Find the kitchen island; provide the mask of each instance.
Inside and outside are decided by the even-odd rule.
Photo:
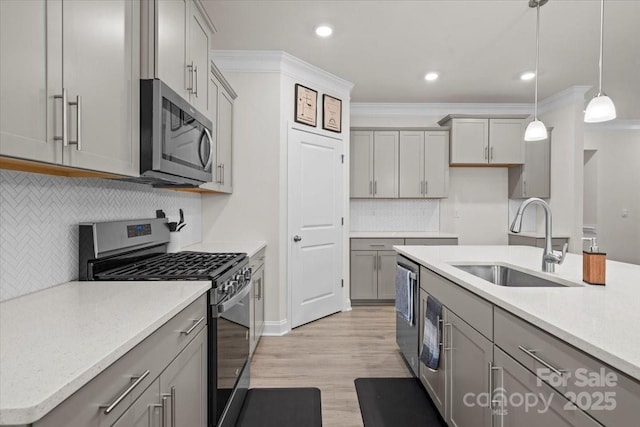
[[[562,381],[556,384],[544,377],[542,386],[558,391],[562,399],[588,392],[590,398],[609,389],[615,393],[614,410],[593,410],[592,405],[578,405],[583,411],[573,411],[571,416],[579,418],[564,421],[570,425],[591,425],[585,419],[596,420],[603,425],[615,425],[619,422],[630,422],[631,413],[640,405],[640,335],[637,331],[640,321],[640,266],[607,261],[607,286],[590,285],[582,282],[582,255],[568,254],[563,264],[556,266],[556,273],[541,273],[542,249],[520,246],[394,246],[397,253],[420,264],[421,304],[426,301],[426,295],[437,297],[449,313],[442,333],[445,341],[443,346],[444,364],[449,366],[442,369],[442,375],[456,363],[455,355],[464,341],[455,337],[481,337],[475,341],[477,353],[468,363],[473,363],[480,357],[477,367],[485,375],[477,381],[484,391],[506,384],[498,383],[518,376],[507,370],[507,361],[513,369],[523,369],[519,385],[534,381],[545,374],[539,369],[545,369],[561,377]],[[499,286],[460,269],[453,265],[497,264],[514,267],[538,277],[558,282],[564,286],[550,287],[521,287]],[[573,390],[578,366],[601,379],[610,371],[616,378],[614,387],[604,387],[600,383],[593,389]],[[434,397],[433,385],[440,381],[455,393],[451,378],[435,378],[436,374],[426,373],[423,377],[421,368],[421,376],[430,394]],[[442,402],[443,417],[447,420],[464,418],[464,408],[457,408],[455,402]],[[490,425],[494,417],[516,415],[496,414],[493,405],[491,410],[473,415]],[[559,417],[568,417],[560,406]]]

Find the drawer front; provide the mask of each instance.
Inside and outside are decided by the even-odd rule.
[[[428,246],[449,245],[458,245],[458,238],[411,238],[409,239],[405,239],[405,245],[415,245]]]
[[[257,271],[260,267],[264,265],[266,250],[266,248],[264,248],[250,258],[250,266],[253,272]]]
[[[113,424],[138,397],[150,386],[171,361],[200,331],[206,327],[207,301],[205,294],[171,319],[139,344],[103,371],[96,377],[59,405],[42,419],[34,424],[35,427],[74,426],[91,426],[100,427]],[[134,382],[133,378],[147,373],[129,393],[106,415],[104,407],[112,403],[126,391]],[[189,334],[185,334],[203,315],[205,319],[192,329]]]
[[[636,419],[640,405],[640,383],[617,371],[600,361],[501,309],[495,308],[495,344],[548,384],[573,401],[577,400],[578,406],[600,422],[608,426],[616,426],[629,425],[630,420]],[[562,377],[553,372],[545,363],[558,370],[563,372]],[[534,350],[533,356],[522,349]],[[586,382],[590,378],[595,382]],[[609,409],[614,405],[614,409]]]
[[[462,288],[458,285],[440,276],[424,267],[421,267],[420,274],[420,288],[436,298],[445,306],[463,320],[472,326],[486,337],[491,340],[493,339],[493,306],[488,302],[476,296]]]
[[[351,239],[351,250],[393,250],[393,246],[398,245],[404,245],[405,241],[404,239],[361,239]]]

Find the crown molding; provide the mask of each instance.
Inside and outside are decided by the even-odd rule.
[[[582,106],[583,105],[586,92],[590,90],[592,86],[579,86],[578,85],[569,87],[546,98],[539,102],[538,107],[538,115],[542,114],[573,103],[578,103]]]
[[[618,119],[610,121],[599,123],[585,123],[585,132],[612,131],[625,131],[640,130],[640,119]]]
[[[356,103],[352,102],[350,106],[350,110],[352,117],[365,116],[370,117],[385,116],[383,117],[398,116],[430,117],[439,116],[445,116],[449,114],[478,114],[482,115],[501,114],[531,114],[532,110],[531,104],[523,103]]]
[[[227,72],[254,73],[280,73],[294,78],[316,82],[321,85],[327,86],[349,97],[354,84],[283,51],[230,50],[211,50],[213,60],[220,70]]]

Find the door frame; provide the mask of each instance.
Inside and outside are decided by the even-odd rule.
[[[292,290],[292,250],[293,246],[291,237],[294,233],[291,220],[292,216],[292,205],[289,201],[290,189],[292,184],[291,179],[291,162],[290,164],[292,146],[290,139],[291,131],[295,130],[340,141],[342,142],[343,169],[342,180],[343,191],[342,198],[342,214],[344,221],[342,228],[342,252],[340,269],[342,273],[344,285],[342,289],[342,312],[351,310],[351,304],[348,296],[350,286],[348,278],[349,272],[348,263],[345,259],[345,254],[349,254],[349,222],[348,218],[349,206],[349,193],[348,188],[349,184],[348,151],[348,137],[344,132],[339,134],[309,127],[288,120],[287,127],[287,162],[286,177],[287,187],[286,193],[287,215],[286,221],[287,226],[281,235],[283,240],[281,244],[286,244],[287,300],[286,333],[292,330],[292,315],[293,311]]]

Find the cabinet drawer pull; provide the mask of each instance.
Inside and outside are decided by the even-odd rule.
[[[198,325],[204,321],[206,317],[207,316],[202,316],[201,318],[196,321],[195,322],[188,330],[180,332],[182,333],[180,334],[188,335],[196,329]]]
[[[518,348],[536,361],[549,369],[559,376],[562,377],[566,371],[557,369],[553,366],[535,354],[538,350],[527,349],[519,344]]]
[[[103,414],[108,414],[113,411],[114,408],[142,382],[149,374],[151,370],[146,370],[142,375],[138,376],[131,377],[131,380],[136,380],[126,389],[110,404],[105,406],[100,407],[106,407]]]

